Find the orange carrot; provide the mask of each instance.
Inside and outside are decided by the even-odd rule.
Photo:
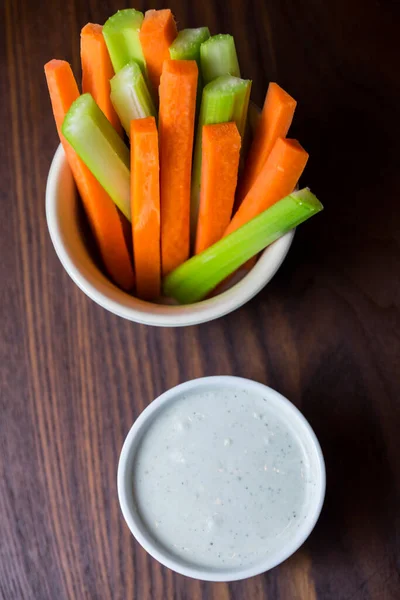
[[[296,140],[278,138],[265,164],[226,230],[224,235],[231,233],[246,223],[278,201],[291,193],[294,189],[304,169],[308,159],[308,154]]]
[[[164,60],[170,59],[169,48],[177,35],[177,27],[172,13],[170,9],[164,9],[160,10],[147,10],[140,31],[140,41],[147,66],[148,76],[154,92],[157,96]]]
[[[160,179],[161,201],[161,237],[162,271],[164,276],[178,266],[188,258],[189,252],[190,189],[196,97],[198,70],[196,61],[174,60],[169,59],[164,62],[160,85],[159,132],[160,140]]]
[[[133,241],[137,296],[143,299],[152,300],[160,296],[160,274],[161,270],[160,245],[160,208],[158,135],[154,116],[131,121],[130,131],[131,149],[131,204]]]
[[[238,188],[238,197],[239,203],[246,195],[252,186],[265,163],[276,141],[280,137],[285,138],[291,124],[296,106],[296,101],[277,84],[271,82],[268,88],[260,120],[257,126],[255,134],[246,162],[242,180]]]
[[[54,116],[59,136],[72,172],[106,269],[114,281],[122,288],[128,290],[132,288],[134,283],[134,276],[130,258],[123,232],[121,221],[124,217],[119,213],[114,203],[80,159],[61,133],[61,128],[65,115],[73,102],[78,98],[79,94],[78,88],[70,66],[67,62],[59,60],[52,60],[45,65],[45,72]]]
[[[241,141],[241,137],[234,122],[230,122],[202,126],[202,161],[200,202],[195,249],[196,254],[201,252],[220,239],[229,224],[231,218],[237,179]]]
[[[102,32],[102,26],[96,24],[88,23],[81,31],[81,53],[82,75],[82,89],[83,93],[90,93],[96,102],[118,133],[122,136],[123,132],[121,124],[112,104],[110,97],[111,90],[110,85],[110,79],[114,76],[114,71],[112,65]]]

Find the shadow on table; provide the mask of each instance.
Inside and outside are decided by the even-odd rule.
[[[334,381],[323,381],[304,392],[303,411],[315,430],[323,448],[327,470],[327,493],[324,511],[318,529],[319,537],[328,535],[330,540],[342,536],[347,528],[358,534],[359,539],[368,538],[371,530],[389,534],[396,514],[395,491],[395,476],[388,459],[380,422],[371,404],[378,401],[353,390],[346,394],[346,386],[340,383],[341,376],[337,375]]]
[[[364,388],[362,378],[347,378],[344,361],[338,363],[339,371],[331,370],[330,376],[314,377],[311,385],[302,392],[301,410],[311,424],[321,444],[325,459],[327,474],[327,488],[325,501],[320,518],[310,537],[299,552],[281,566],[263,575],[263,586],[273,598],[278,584],[284,599],[289,598],[293,585],[305,586],[303,592],[298,590],[299,598],[313,597],[312,590],[315,586],[318,597],[339,600],[352,598],[355,590],[361,590],[373,577],[375,589],[379,581],[396,576],[396,571],[389,558],[396,548],[396,533],[395,524],[398,517],[398,498],[396,487],[400,474],[395,472],[395,465],[390,464],[378,414],[374,409],[379,400],[370,396]],[[337,591],[338,577],[340,581],[340,596]],[[332,595],[332,589],[336,589],[336,595]],[[300,551],[301,559],[297,558]]]
[[[258,313],[272,298],[281,303],[300,355],[305,337],[307,311],[313,311],[310,327],[317,328],[323,323],[318,311],[319,290],[327,283],[332,297],[327,303],[331,315],[340,309],[345,319],[335,318],[325,327],[325,332],[331,332],[333,340],[324,342],[330,356],[313,357],[310,364],[313,370],[307,388],[301,390],[301,410],[310,421],[321,443],[327,465],[327,496],[320,520],[305,547],[318,567],[316,571],[317,585],[329,587],[329,579],[335,577],[333,567],[340,565],[342,575],[348,571],[349,579],[343,582],[343,598],[357,586],[357,576],[362,581],[363,566],[356,564],[368,554],[370,563],[376,561],[377,567],[386,561],[385,553],[395,548],[394,525],[397,515],[396,485],[400,475],[389,461],[379,414],[390,405],[389,399],[373,397],[363,370],[367,368],[365,356],[356,354],[364,336],[357,329],[346,331],[346,326],[354,322],[356,306],[335,302],[335,288],[352,292],[355,305],[365,292],[374,299],[391,297],[390,271],[385,267],[388,257],[399,255],[390,236],[394,230],[394,196],[399,185],[395,177],[396,172],[389,135],[371,113],[364,113],[362,108],[339,106],[328,112],[323,123],[310,119],[297,134],[310,154],[310,165],[302,184],[309,184],[325,205],[325,211],[300,228],[284,265],[271,283],[244,310]],[[264,579],[269,586],[275,576],[267,572]],[[266,384],[266,375],[262,371],[257,378]],[[360,309],[359,319],[367,318],[367,312]],[[285,394],[285,382],[279,381],[281,391]],[[307,362],[299,358],[303,370]],[[315,290],[304,296],[309,287]],[[320,597],[331,598],[328,592]]]
[[[333,104],[323,112],[323,118],[319,117],[318,107],[309,103],[307,107],[308,114],[300,120],[294,120],[290,135],[299,139],[311,156],[305,172],[300,182],[301,187],[308,185],[324,204],[325,210],[298,228],[293,245],[285,262],[271,284],[264,289],[252,304],[262,302],[277,285],[287,285],[289,276],[294,276],[308,264],[308,275],[324,273],[326,267],[341,271],[347,267],[354,275],[359,267],[376,285],[385,283],[386,269],[382,267],[386,256],[397,252],[394,241],[398,234],[398,216],[396,194],[400,194],[400,181],[397,176],[397,160],[393,147],[396,141],[396,130],[389,127],[377,100],[364,101],[361,93],[349,98],[349,105]],[[340,89],[332,89],[331,94],[334,99],[341,96]],[[366,263],[370,269],[366,274]]]
[[[319,522],[305,546],[312,557],[316,585],[323,597],[331,598],[327,590],[339,573],[343,581],[340,598],[351,598],[354,590],[363,587],[371,577],[379,578],[381,570],[393,577],[388,555],[396,549],[395,524],[398,514],[398,499],[396,489],[399,473],[395,473],[395,465],[390,463],[378,412],[373,407],[379,405],[380,399],[369,396],[363,385],[362,377],[347,377],[345,369],[315,381],[303,394],[302,410],[311,423],[320,441],[326,461],[327,477],[327,490],[325,503]],[[353,368],[350,373],[355,375],[357,371]]]

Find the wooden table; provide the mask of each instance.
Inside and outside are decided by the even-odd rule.
[[[70,280],[57,259],[47,231],[44,210],[46,176],[57,141],[43,74],[43,64],[52,57],[68,59],[79,76],[79,29],[88,21],[103,23],[106,17],[129,3],[69,0],[36,3],[26,0],[5,0],[0,6],[1,82],[1,179],[0,262],[1,266],[0,417],[0,597],[5,600],[121,599],[153,600],[262,600],[394,600],[400,598],[399,511],[400,461],[400,404],[399,93],[399,4],[376,0],[246,0],[242,2],[170,0],[180,26],[209,25],[212,31],[234,33],[243,74],[253,79],[254,101],[261,103],[269,80],[276,80],[299,100],[292,132],[312,155],[304,179],[325,204],[326,212],[299,230],[287,261],[271,284],[243,309],[213,323],[185,329],[159,329],[136,325],[115,317],[93,303]],[[218,374],[235,374],[270,384],[291,399],[307,416],[320,439],[326,457],[328,484],[326,502],[320,521],[306,544],[291,559],[265,575],[228,585],[203,583],[173,574],[146,555],[131,536],[121,516],[116,493],[116,467],[123,440],[136,416],[161,392],[189,378]],[[148,2],[138,2],[141,11],[151,6]]]

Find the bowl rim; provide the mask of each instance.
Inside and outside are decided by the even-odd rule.
[[[63,243],[62,227],[58,213],[57,190],[59,179],[63,169],[68,167],[63,147],[60,143],[51,162],[46,185],[46,219],[51,240],[59,260],[68,274],[77,286],[92,300],[107,310],[122,318],[142,324],[165,327],[176,327],[196,325],[219,318],[237,309],[257,295],[276,273],[285,259],[293,240],[295,229],[289,232],[265,249],[253,269],[229,289],[214,297],[188,305],[163,305],[142,301],[121,290],[107,278],[109,283],[125,301],[113,299],[110,294],[101,290],[83,273],[69,248]],[[133,299],[135,306],[130,306]]]
[[[165,566],[180,574],[200,580],[218,582],[239,580],[258,575],[267,571],[282,563],[301,547],[313,530],[322,510],[326,489],[326,472],[325,463],[321,447],[317,437],[309,422],[296,406],[273,388],[253,380],[234,376],[220,376],[195,378],[177,385],[163,393],[154,400],[140,413],[127,434],[120,455],[117,474],[117,486],[119,502],[123,516],[131,532],[139,544],[155,559]],[[253,390],[269,397],[277,405],[293,417],[292,426],[302,430],[311,443],[310,451],[315,453],[318,478],[317,499],[310,517],[303,526],[298,528],[292,540],[272,557],[268,557],[254,565],[243,568],[234,568],[230,571],[216,568],[212,569],[190,566],[162,549],[153,539],[150,532],[146,530],[138,514],[130,509],[129,488],[131,491],[131,455],[135,450],[150,421],[167,403],[175,400],[179,395],[198,389],[207,388],[211,385],[219,388],[239,386],[247,390]]]

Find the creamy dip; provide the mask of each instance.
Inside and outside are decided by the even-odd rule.
[[[156,542],[173,554],[189,564],[204,568],[227,568],[251,566],[283,548],[290,541],[309,513],[316,484],[314,458],[306,439],[293,424],[293,418],[278,410],[273,402],[257,393],[227,388],[213,391],[196,391],[180,396],[157,412],[140,442],[133,464],[133,489],[136,508],[144,524]]]

